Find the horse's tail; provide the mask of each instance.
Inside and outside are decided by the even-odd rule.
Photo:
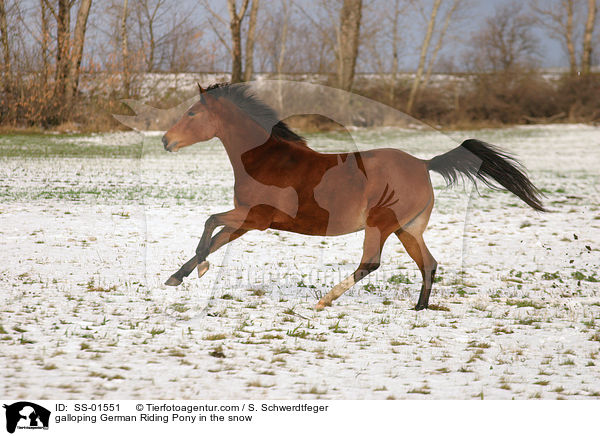
[[[458,147],[446,153],[435,157],[427,162],[428,169],[440,173],[449,186],[455,183],[459,177],[464,176],[475,183],[477,178],[492,189],[500,189],[505,188],[517,196],[532,208],[539,211],[546,211],[541,202],[541,194],[525,174],[522,165],[511,156],[494,146],[475,139],[468,139]]]

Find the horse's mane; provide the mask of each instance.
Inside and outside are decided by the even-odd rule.
[[[206,91],[217,98],[222,97],[227,99],[238,107],[260,125],[273,136],[286,141],[299,143],[306,146],[306,142],[304,138],[291,130],[286,123],[280,120],[275,110],[254,95],[247,84],[241,83],[234,84],[226,83],[216,83],[208,87]]]

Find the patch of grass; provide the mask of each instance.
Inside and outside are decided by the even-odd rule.
[[[185,304],[181,303],[174,303],[170,305],[170,308],[175,311],[181,313],[183,313],[189,310],[189,309]]]
[[[258,380],[251,381],[247,383],[248,388],[249,387],[264,388],[270,388],[274,386],[274,384],[269,385],[262,383],[260,380],[256,379]]]
[[[163,334],[165,331],[165,329],[163,328],[157,327],[153,327],[149,332],[152,336],[153,337],[157,335]]]
[[[541,321],[541,319],[533,318],[524,318],[526,319],[521,319],[517,321],[517,324],[522,325],[531,325],[535,323],[540,323]]]
[[[590,275],[586,275],[580,271],[576,271],[576,272],[571,273],[571,277],[576,280],[582,281],[593,282],[599,282],[600,280],[596,275],[597,274]]]
[[[392,340],[391,339],[391,344],[392,346],[396,346],[409,345],[409,343],[404,341]]]
[[[223,351],[222,345],[221,347],[220,345],[216,347],[210,352],[209,351],[209,355],[216,358],[225,358],[226,356]]]
[[[562,282],[562,280],[560,280],[560,273],[558,272],[552,273],[544,272],[542,275],[542,279],[545,280],[558,280]]]
[[[292,330],[288,330],[287,333],[288,336],[302,338],[302,339],[306,338],[309,334],[310,333],[305,330],[300,330],[301,324],[297,326]]]
[[[430,388],[427,384],[424,384],[420,387],[416,387],[411,389],[407,391],[407,393],[412,394],[419,394],[428,395],[431,393]]]
[[[202,338],[207,341],[211,341],[222,340],[227,338],[227,335],[222,333],[217,333],[219,334],[212,334],[206,335]]]
[[[401,273],[389,277],[388,282],[391,284],[399,285],[397,284],[412,284],[412,283],[409,278],[405,275]]]
[[[340,322],[339,319],[336,323],[329,326],[329,330],[330,330],[334,333],[343,333],[341,334],[347,333],[347,330],[342,329],[340,326]]]
[[[175,357],[184,357],[187,355],[181,350],[177,349],[173,349],[169,351],[169,355]]]
[[[377,287],[373,284],[372,283],[368,283],[364,285],[363,288],[366,292],[373,293],[374,293],[377,291]]]
[[[450,312],[450,308],[448,308],[448,307],[436,304],[430,304],[427,309],[430,310],[437,311]]]
[[[487,343],[484,342],[470,341],[468,345],[469,348],[477,348],[486,349],[491,347],[491,345]]]
[[[299,393],[303,394],[322,395],[326,394],[327,393],[327,389],[320,389],[316,386],[314,386],[309,389],[311,390],[300,391]]]
[[[95,285],[95,283],[93,279],[92,279],[87,283],[86,288],[88,292],[113,292],[117,290],[117,289],[116,285],[113,285],[107,288],[103,286],[99,285]]]
[[[520,300],[514,299],[508,299],[506,302],[507,305],[512,306],[516,306],[517,308],[530,307],[537,309],[540,309],[544,307],[544,305],[540,303],[529,300],[519,299]]]

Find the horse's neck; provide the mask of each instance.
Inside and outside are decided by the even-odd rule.
[[[256,122],[251,118],[240,110],[236,108],[220,117],[220,128],[217,135],[223,144],[225,148],[233,168],[236,178],[245,173],[241,157],[245,152],[256,148],[264,144],[269,139],[270,134]]]

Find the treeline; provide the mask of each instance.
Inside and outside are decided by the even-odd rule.
[[[188,96],[178,91],[149,93],[144,79],[148,73],[225,71],[233,82],[253,80],[258,70],[276,78],[292,73],[310,72],[329,77],[325,84],[373,98],[429,123],[451,126],[567,121],[596,122],[600,117],[600,77],[594,66],[598,61],[598,0],[533,0],[500,4],[486,20],[470,15],[474,0],[310,0],[224,0],[220,2],[197,0],[0,0],[0,126],[11,128],[34,126],[78,130],[102,130],[118,128],[110,114],[125,111],[120,102],[124,98],[142,98],[154,105],[167,106]],[[541,72],[542,52],[539,33],[557,42],[563,50],[563,64],[569,66],[559,77],[549,77]],[[372,80],[356,80],[357,71],[374,73]],[[448,73],[447,80],[439,80],[439,72]]]

